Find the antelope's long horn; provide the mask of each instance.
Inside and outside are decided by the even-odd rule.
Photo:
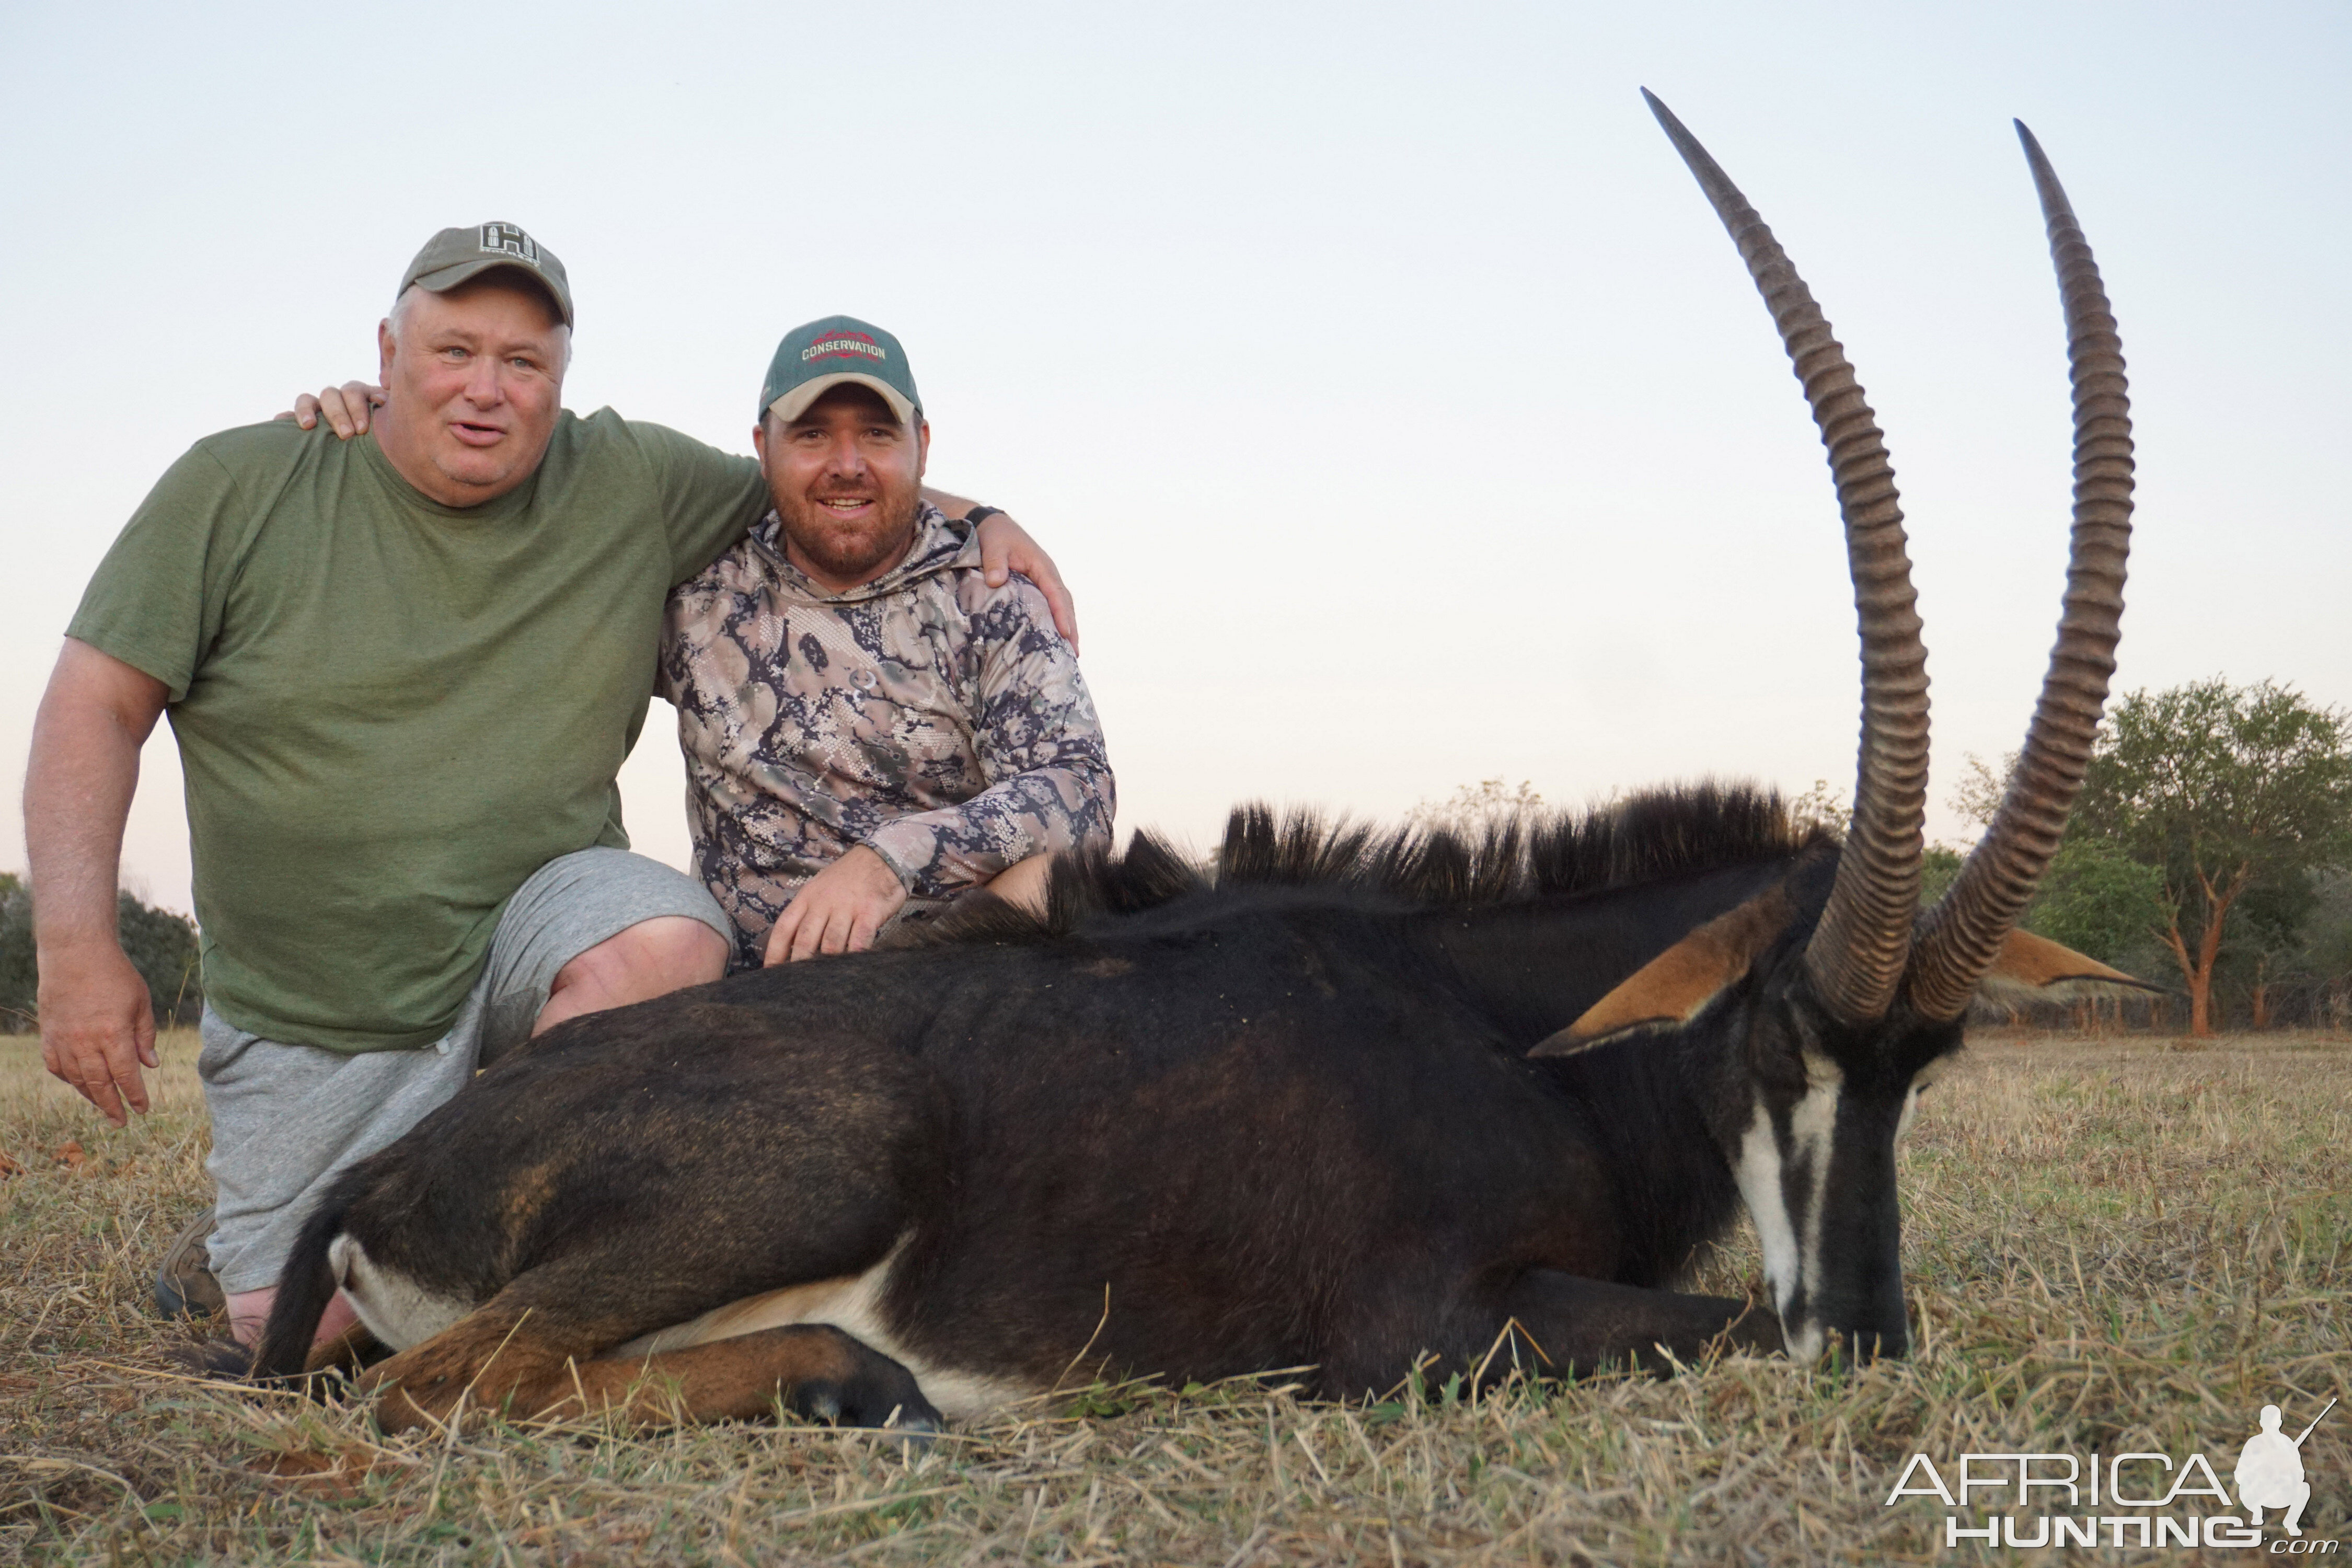
[[[2070,562],[2062,615],[2045,679],[2021,757],[2000,810],[1952,888],[1924,920],[1905,987],[1910,1005],[1926,1018],[1957,1018],[2023,911],[2053,858],[2084,778],[2115,663],[2129,541],[2134,468],[2126,384],[2120,342],[2095,263],[2052,166],[2032,135],[2021,121],[2016,127],[2037,186],[2063,306],[2073,391],[2075,476]]]
[[[1885,1016],[1903,978],[1918,894],[1924,847],[1928,731],[1926,659],[1893,468],[1873,412],[1828,322],[1770,231],[1711,157],[1657,98],[1644,89],[1644,98],[1706,193],[1742,255],[1774,319],[1826,447],[1845,530],[1860,632],[1864,695],[1854,814],[1828,905],[1806,952],[1815,994],[1836,1016],[1854,1025]]]

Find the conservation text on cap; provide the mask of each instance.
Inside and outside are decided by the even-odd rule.
[[[838,314],[804,324],[785,334],[769,368],[759,404],[761,416],[772,412],[786,424],[797,418],[828,389],[845,381],[866,384],[882,396],[902,423],[912,424],[921,417],[921,403],[902,347],[893,334],[856,319]]]

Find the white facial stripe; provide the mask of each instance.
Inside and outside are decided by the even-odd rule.
[[[906,1244],[903,1239],[884,1260],[860,1274],[783,1288],[721,1306],[686,1322],[638,1337],[604,1353],[613,1358],[637,1356],[707,1343],[772,1328],[819,1323],[835,1326],[874,1350],[902,1363],[915,1378],[925,1395],[949,1419],[968,1420],[1042,1391],[1011,1379],[961,1371],[938,1364],[904,1348],[886,1327],[880,1309],[891,1271]]]
[[[1799,1278],[1798,1239],[1786,1206],[1781,1158],[1769,1110],[1759,1100],[1742,1140],[1735,1176],[1761,1242],[1767,1279],[1772,1291],[1776,1310],[1784,1311],[1792,1299]]]
[[[1843,1079],[1834,1063],[1824,1058],[1808,1056],[1808,1089],[1790,1111],[1787,1147],[1779,1141],[1770,1111],[1759,1098],[1742,1138],[1735,1176],[1760,1239],[1767,1278],[1790,1353],[1803,1359],[1820,1354],[1823,1336],[1817,1322],[1790,1322],[1789,1313],[1803,1286],[1806,1296],[1822,1276],[1822,1234],[1831,1152]],[[1792,1168],[1801,1170],[1805,1188],[1798,1214],[1790,1214],[1787,1176]]]
[[[375,1337],[396,1351],[405,1350],[451,1327],[473,1309],[469,1302],[425,1289],[408,1276],[371,1260],[356,1238],[345,1234],[331,1240],[328,1251],[329,1267],[366,1327]]]
[[[1789,1161],[1803,1163],[1809,1186],[1802,1217],[1801,1274],[1809,1300],[1822,1275],[1822,1246],[1833,1134],[1843,1084],[1842,1073],[1828,1058],[1807,1056],[1808,1089],[1790,1112]],[[1818,1353],[1819,1329],[1809,1321],[1801,1332],[1816,1342],[1810,1353]]]

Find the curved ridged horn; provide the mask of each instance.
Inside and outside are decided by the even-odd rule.
[[[1845,530],[1860,632],[1864,697],[1853,818],[1827,907],[1805,952],[1814,992],[1833,1015],[1853,1025],[1884,1016],[1903,977],[1916,907],[1924,848],[1928,730],[1926,659],[1893,468],[1873,412],[1828,322],[1773,236],[1721,169],[1655,96],[1643,89],[1644,98],[1706,193],[1742,255],[1774,319],[1826,447]]]
[[[2043,212],[2067,329],[2074,422],[2074,483],[2070,563],[2061,619],[2042,692],[2012,780],[1998,813],[1948,893],[1924,920],[1905,989],[1911,1005],[1926,1018],[1957,1018],[2020,918],[2053,856],[2084,777],[2115,663],[2129,541],[2134,468],[2126,379],[2120,342],[2096,265],[2053,171],[2032,133],[2019,121],[2016,128],[2032,172]]]

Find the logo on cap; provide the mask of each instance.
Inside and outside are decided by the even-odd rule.
[[[800,358],[803,363],[825,359],[852,359],[866,358],[887,362],[888,356],[884,348],[869,336],[861,332],[850,332],[822,339],[801,351]]]
[[[480,249],[485,252],[509,254],[525,263],[536,267],[540,259],[539,248],[533,239],[519,226],[501,222],[491,222],[480,226]]]

